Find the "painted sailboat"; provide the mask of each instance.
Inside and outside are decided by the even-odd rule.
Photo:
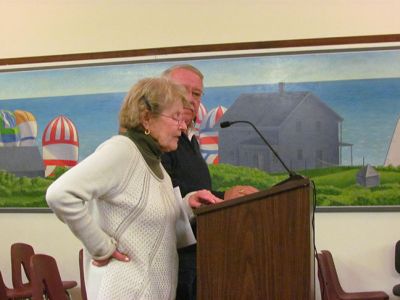
[[[400,118],[399,118],[396,125],[390,144],[387,155],[385,161],[384,166],[400,166]]]

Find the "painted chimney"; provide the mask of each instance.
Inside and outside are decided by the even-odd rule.
[[[279,82],[279,94],[282,95],[284,94],[284,82]]]

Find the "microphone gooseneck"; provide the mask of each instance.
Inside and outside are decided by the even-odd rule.
[[[234,124],[239,123],[245,123],[250,125],[264,142],[272,152],[274,155],[280,162],[287,172],[290,178],[291,179],[295,179],[304,178],[304,177],[300,175],[295,173],[295,172],[288,168],[277,152],[275,150],[259,131],[254,124],[249,121],[245,120],[239,120],[235,121],[225,121],[220,123],[220,128],[225,128],[229,127]]]

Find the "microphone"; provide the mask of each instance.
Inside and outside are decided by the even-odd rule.
[[[289,175],[289,178],[278,184],[281,184],[289,180],[296,179],[301,179],[305,178],[303,176],[296,173],[287,167],[287,166],[276,151],[275,150],[259,131],[254,124],[249,121],[245,120],[238,120],[236,121],[225,121],[220,123],[220,128],[225,128],[229,127],[234,124],[239,123],[245,123],[250,125],[264,142],[272,152],[276,158],[280,161],[281,164]]]

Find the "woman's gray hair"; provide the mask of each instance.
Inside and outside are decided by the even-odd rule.
[[[124,99],[119,114],[119,124],[121,128],[129,129],[141,126],[141,118],[146,111],[156,114],[162,113],[165,109],[177,101],[181,101],[184,106],[186,105],[186,91],[182,86],[178,85],[171,80],[165,77],[156,77],[154,78],[146,78],[139,81],[134,85],[132,87]]]

